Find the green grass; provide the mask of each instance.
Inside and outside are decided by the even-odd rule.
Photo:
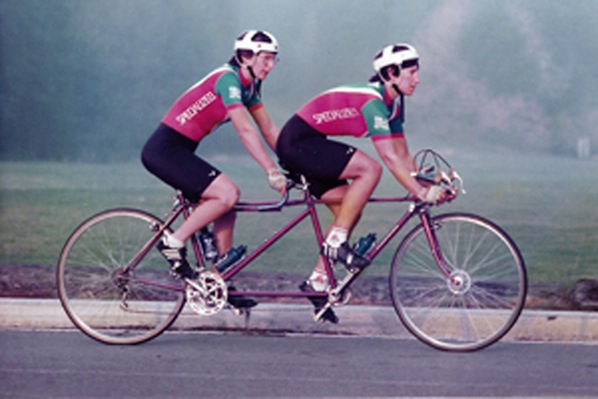
[[[523,252],[532,282],[569,284],[581,278],[598,278],[598,187],[596,183],[597,160],[579,160],[511,154],[443,150],[464,178],[467,193],[441,210],[459,210],[481,214],[496,222],[513,237]],[[64,242],[72,230],[85,218],[106,208],[121,207],[141,208],[162,217],[172,203],[172,190],[147,173],[139,163],[104,165],[94,164],[42,163],[0,163],[0,262],[9,263],[55,265]],[[281,271],[307,273],[315,263],[316,249],[309,231],[309,223],[304,222],[298,229],[261,257],[255,270]],[[212,160],[240,185],[243,200],[276,199],[278,195],[268,188],[264,173],[248,158],[220,158]],[[243,214],[238,217],[235,241],[255,248],[299,210],[292,209],[281,213],[265,214]],[[370,205],[366,209],[354,236],[372,231],[382,234],[404,210],[404,205]],[[397,195],[405,193],[386,171],[376,195]],[[367,273],[385,275],[394,249],[390,246]],[[324,227],[332,220],[323,208],[320,213]]]

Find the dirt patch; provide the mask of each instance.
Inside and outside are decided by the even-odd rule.
[[[0,297],[21,298],[58,298],[55,277],[55,267],[40,265],[0,264]],[[528,294],[526,308],[531,309],[575,310],[580,307],[572,299],[573,288],[551,285],[531,285]],[[258,273],[243,273],[234,279],[234,285],[240,290],[289,291],[295,291],[305,276],[286,273],[280,273],[275,275]],[[384,277],[369,276],[365,274],[355,281],[351,289],[352,295],[350,304],[390,306],[391,302],[388,287],[388,279]],[[269,299],[259,299],[263,301],[274,302]]]
[[[36,265],[0,264],[0,297],[25,298],[58,298],[55,273],[55,267],[50,266]],[[287,291],[297,291],[300,283],[306,276],[286,273],[280,273],[275,275],[259,273],[244,273],[234,279],[234,286],[240,290]],[[352,295],[351,303],[358,304],[383,305],[390,305],[391,301],[388,294],[387,279],[380,277],[372,277],[365,275],[359,278],[351,287]],[[270,302],[274,300],[264,299]]]
[[[6,264],[0,264],[0,297],[27,298],[58,298],[55,280],[55,268],[50,266],[32,265]]]

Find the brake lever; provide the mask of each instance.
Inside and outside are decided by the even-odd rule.
[[[463,193],[465,196],[466,192],[466,191],[464,187],[464,182],[460,175],[453,169],[451,169],[450,173],[451,179],[451,183],[456,180],[459,184],[459,191]]]

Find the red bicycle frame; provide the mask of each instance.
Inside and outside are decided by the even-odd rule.
[[[237,203],[233,210],[237,212],[279,212],[285,208],[296,206],[306,206],[302,211],[231,268],[221,275],[224,280],[229,280],[245,268],[254,260],[308,217],[311,221],[319,249],[324,240],[322,229],[317,213],[316,205],[325,204],[323,200],[313,199],[306,188],[300,187],[302,198],[298,199],[289,199],[289,193],[280,201],[254,201]],[[434,230],[430,224],[429,205],[419,202],[412,196],[405,196],[401,197],[386,197],[370,198],[368,202],[379,203],[413,202],[412,204],[402,216],[366,255],[370,261],[374,260],[377,256],[414,215],[418,214],[423,226],[435,259],[443,273],[449,277],[450,273],[447,269],[434,234]],[[329,292],[317,292],[249,290],[245,291],[230,291],[229,296],[239,296],[283,298],[327,297]],[[331,286],[331,292],[338,294],[356,278],[362,272],[348,273],[346,278],[338,282],[334,279],[333,266],[325,257],[325,267]],[[194,205],[186,200],[181,193],[177,192],[177,202],[165,225],[167,226],[182,213],[186,219],[190,214]],[[200,246],[196,237],[192,236],[192,247],[200,267],[205,266]]]

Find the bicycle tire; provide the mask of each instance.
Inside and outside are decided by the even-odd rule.
[[[441,270],[434,259],[422,224],[418,225],[409,232],[400,244],[392,260],[390,276],[390,289],[393,305],[401,322],[419,340],[437,349],[456,352],[475,351],[486,347],[500,340],[515,324],[523,309],[527,292],[527,275],[525,265],[519,249],[507,233],[491,221],[476,215],[461,213],[448,213],[429,218],[445,261],[451,272],[462,284],[457,287]]]
[[[145,342],[159,335],[176,320],[186,302],[183,282],[172,277],[168,263],[153,246],[127,274],[121,274],[123,269],[152,238],[163,223],[160,219],[149,213],[140,210],[121,208],[101,212],[87,219],[76,228],[63,246],[57,266],[57,283],[59,299],[67,315],[77,328],[90,337],[106,344],[136,344]]]

